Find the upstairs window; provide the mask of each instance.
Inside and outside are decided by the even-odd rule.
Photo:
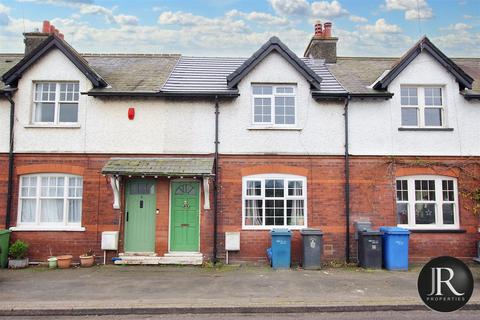
[[[428,229],[443,228],[451,229],[459,227],[458,212],[458,195],[456,181],[454,178],[440,176],[411,176],[398,178],[396,182],[397,216],[397,225],[412,228]]]
[[[253,100],[253,123],[256,124],[283,126],[290,126],[296,124],[296,100],[295,102],[296,87],[292,85],[261,85],[257,84],[252,86]]]
[[[401,86],[401,123],[403,127],[444,127],[444,107],[443,87],[419,87]]]
[[[59,124],[78,123],[79,84],[78,82],[35,82],[33,123]]]

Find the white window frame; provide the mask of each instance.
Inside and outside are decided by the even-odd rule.
[[[398,201],[398,203],[408,203],[408,224],[397,224],[398,226],[414,230],[416,229],[425,230],[446,230],[458,229],[460,228],[459,219],[458,192],[457,179],[453,177],[436,175],[413,175],[409,176],[405,176],[397,177],[395,181],[395,189],[397,180],[407,180],[408,196],[408,201]],[[435,213],[436,215],[435,220],[435,224],[415,224],[415,203],[434,203],[436,207]],[[435,201],[417,201],[415,198],[415,180],[435,180]],[[443,224],[443,203],[454,203],[454,224]],[[454,201],[444,201],[443,198],[442,180],[449,180],[453,182]],[[395,208],[395,218],[397,221],[397,211]]]
[[[247,230],[269,230],[277,228],[286,228],[292,230],[299,230],[308,227],[308,206],[307,185],[307,181],[306,177],[302,176],[286,174],[259,174],[257,175],[244,176],[242,179],[242,229]],[[272,180],[270,179],[284,180],[284,197],[282,197],[284,201],[284,225],[277,225],[273,226],[265,225],[265,199],[276,199],[274,198],[265,198],[265,180]],[[262,208],[263,225],[258,225],[254,226],[245,224],[246,213],[245,202],[247,200],[262,200],[263,205]],[[304,200],[303,214],[304,213],[303,219],[304,221],[303,225],[287,225],[287,200]],[[247,181],[253,181],[261,181],[261,196],[247,196]],[[288,196],[288,181],[302,181],[302,196]]]
[[[79,123],[80,101],[80,85],[78,81],[33,81],[33,105],[32,110],[31,123],[37,125],[44,125],[63,126],[76,125]],[[47,102],[54,103],[54,122],[35,121],[37,104],[42,102]],[[71,104],[77,103],[77,122],[60,122],[60,103]],[[42,84],[45,83],[55,83],[55,101],[49,101],[37,100],[37,84]],[[76,84],[79,86],[78,97],[78,101],[72,101],[60,100],[60,94],[61,90],[60,85],[62,84]]]
[[[18,203],[17,226],[9,229],[15,231],[83,231],[86,229],[82,227],[83,211],[83,177],[78,175],[55,173],[43,173],[41,174],[28,174],[19,176]],[[40,222],[41,200],[49,198],[49,197],[41,197],[41,179],[44,177],[49,177],[64,178],[64,193],[62,198],[64,202],[63,209],[63,221],[50,223],[48,222]],[[35,222],[21,222],[22,206],[22,199],[26,199],[35,199],[36,203]],[[68,222],[68,200],[81,200],[80,222]],[[23,187],[22,178],[24,177],[36,177],[36,193],[35,197],[22,197],[22,185]],[[69,197],[69,178],[82,178],[82,197]]]
[[[282,84],[260,83],[251,83],[251,105],[252,115],[251,117],[252,125],[262,127],[284,127],[288,128],[297,126],[297,95],[297,84]],[[275,97],[293,97],[294,101],[294,120],[295,120],[293,124],[275,124]],[[271,122],[255,122],[255,98],[271,98]],[[272,94],[253,94],[253,86],[268,86],[272,87]],[[280,87],[284,87],[293,88],[293,93],[276,93],[276,89]]]
[[[446,99],[445,92],[446,88],[445,85],[439,85],[401,85],[400,88],[400,123],[401,127],[408,128],[447,128],[446,117],[446,105],[445,103]],[[426,106],[425,101],[425,88],[441,88],[441,96],[442,106]],[[417,88],[417,95],[418,105],[402,105],[401,98],[401,88]],[[425,110],[430,108],[437,109],[441,109],[441,121],[442,125],[438,126],[425,125]],[[417,109],[417,121],[418,125],[404,125],[402,122],[402,109]]]

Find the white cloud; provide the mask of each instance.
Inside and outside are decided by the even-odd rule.
[[[336,1],[317,1],[310,3],[305,0],[269,0],[272,7],[277,14],[281,16],[287,16],[310,17],[311,19],[318,18],[333,18],[348,15],[348,11],[341,6],[340,2]]]
[[[461,30],[459,31],[454,31],[454,32],[435,37],[431,39],[441,50],[445,52],[449,55],[456,56],[469,56],[476,57],[480,56],[480,46],[477,44],[480,43],[480,33],[471,32],[469,31]]]
[[[236,10],[232,10],[224,14],[228,17],[232,18],[237,17],[260,24],[274,26],[274,25],[283,26],[290,24],[289,20],[285,17],[274,16],[270,14],[261,12],[251,12],[247,13]]]
[[[310,7],[309,3],[305,0],[269,0],[272,7],[276,13],[282,16],[298,15],[299,16],[307,15],[309,13]]]
[[[0,4],[0,15],[1,13],[8,14],[10,12],[10,8],[5,5],[1,3]]]
[[[350,15],[349,18],[350,21],[358,23],[363,23],[368,22],[368,19],[364,17],[354,15]]]
[[[385,33],[399,33],[403,30],[397,25],[393,24],[389,24],[384,20],[386,19],[381,18],[376,21],[374,25],[364,25],[359,27],[359,29],[364,30],[366,31],[380,34]]]
[[[21,2],[26,2],[44,4],[54,5],[78,9],[78,14],[87,15],[95,15],[104,16],[108,23],[115,23],[121,25],[133,25],[138,24],[138,18],[134,16],[121,14],[117,15],[114,14],[114,9],[109,9],[105,7],[99,5],[93,4],[93,0],[17,0]]]
[[[450,30],[459,31],[468,30],[473,28],[472,26],[464,23],[457,23],[455,24],[451,24],[446,28],[443,29],[446,30]]]
[[[180,11],[175,12],[169,11],[161,13],[158,19],[158,23],[162,25],[174,25],[178,26],[189,27],[191,32],[195,28],[199,28],[205,32],[216,33],[227,32],[247,32],[251,31],[250,29],[243,20],[235,20],[228,16],[226,16],[215,18],[209,18]]]
[[[342,8],[341,4],[337,1],[327,2],[329,1],[319,1],[311,3],[311,12],[314,17],[329,18],[333,18],[348,15],[348,11],[346,9]]]
[[[396,10],[405,11],[405,20],[414,20],[418,19],[425,20],[434,17],[432,8],[429,6],[426,0],[385,0],[385,6],[384,4],[385,9],[390,11],[392,10]]]

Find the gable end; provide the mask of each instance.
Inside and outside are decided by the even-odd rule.
[[[233,88],[257,65],[272,52],[274,51],[278,53],[298,71],[311,85],[317,89],[320,89],[320,84],[322,80],[319,76],[300,59],[284,44],[276,37],[272,37],[257,51],[237,69],[229,75],[227,77],[227,85],[229,89]]]

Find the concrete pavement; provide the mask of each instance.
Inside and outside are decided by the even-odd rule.
[[[225,266],[220,268],[159,266],[97,266],[88,269],[51,270],[44,268],[31,268],[23,270],[0,270],[0,315],[27,315],[54,314],[60,315],[77,314],[127,314],[131,312],[139,314],[182,313],[236,312],[309,312],[353,310],[359,311],[388,310],[425,310],[417,294],[416,284],[420,267],[407,272],[371,271],[358,268],[329,268],[318,271],[294,270],[275,271],[267,267],[237,266]],[[480,292],[476,289],[467,307],[480,309]],[[476,286],[480,284],[480,267],[472,265]]]

